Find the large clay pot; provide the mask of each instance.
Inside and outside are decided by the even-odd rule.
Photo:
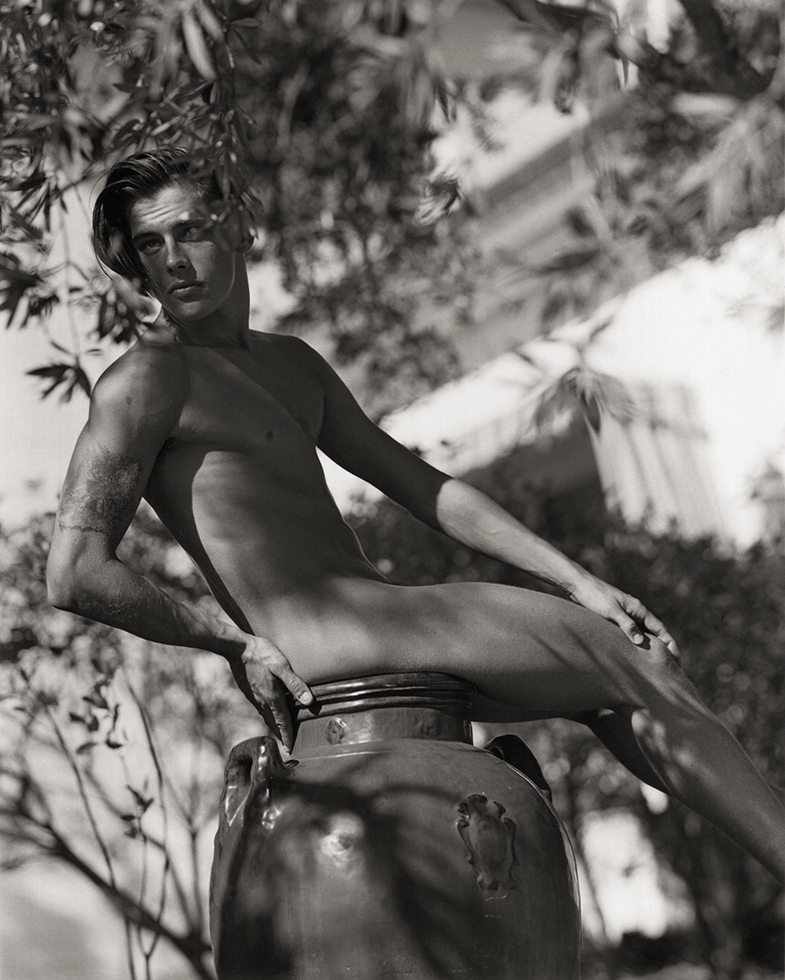
[[[319,715],[301,709],[292,759],[283,762],[274,738],[256,737],[234,747],[227,765],[211,885],[211,929],[219,980],[416,980],[573,980],[579,973],[579,911],[575,869],[571,850],[533,756],[519,739],[504,735],[490,751],[472,747],[468,714],[471,686],[439,673],[373,677],[315,687]]]

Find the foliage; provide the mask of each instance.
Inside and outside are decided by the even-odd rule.
[[[473,481],[538,533],[599,576],[638,597],[665,622],[681,647],[683,666],[704,699],[740,741],[761,773],[774,786],[785,787],[785,753],[780,739],[785,722],[785,668],[781,655],[785,634],[785,555],[758,547],[738,555],[710,540],[684,541],[676,532],[654,535],[643,528],[629,528],[605,514],[599,485],[560,498],[530,484],[515,453]],[[713,977],[737,977],[741,965],[757,955],[762,965],[776,966],[777,902],[781,897],[773,878],[714,829],[673,801],[660,813],[649,807],[638,782],[583,729],[563,719],[520,726],[520,732],[533,747],[551,784],[558,809],[579,849],[585,820],[603,810],[625,809],[636,815],[662,863],[684,882],[695,913],[696,931],[690,938],[692,955],[711,966]],[[404,584],[428,584],[441,581],[481,580],[545,589],[523,573],[473,553],[420,524],[395,505],[384,503],[359,513],[354,526],[366,553],[392,581]],[[764,941],[773,943],[765,961]]]
[[[758,7],[753,32],[749,8],[727,10],[733,36],[750,49],[745,53],[759,62],[758,82],[742,92],[713,82],[704,60],[696,56],[695,37],[681,24],[672,30],[667,53],[654,59],[658,69],[641,73],[640,82],[630,97],[616,161],[607,167],[601,159],[596,196],[603,203],[616,236],[645,235],[656,262],[714,248],[741,228],[757,224],[766,215],[779,213],[785,205],[782,188],[784,123],[781,81],[775,73],[779,31],[777,6],[764,4]]]
[[[8,319],[22,325],[69,303],[89,307],[95,323],[90,341],[129,342],[140,330],[139,306],[124,288],[101,280],[72,254],[65,255],[65,285],[57,289],[48,246],[62,223],[62,214],[112,160],[162,141],[190,148],[196,169],[215,168],[226,191],[237,187],[263,224],[256,258],[274,258],[296,305],[283,326],[294,329],[313,322],[329,325],[338,360],[361,359],[373,390],[398,373],[414,388],[449,378],[456,368],[449,343],[429,322],[412,323],[414,301],[425,289],[452,299],[469,288],[462,268],[470,252],[457,236],[436,227],[435,216],[457,195],[448,180],[427,184],[432,113],[437,99],[446,107],[444,84],[428,40],[435,5],[295,2],[160,3],[149,0],[45,0],[24,4],[3,0],[0,54],[11,69],[0,87],[5,186],[3,281]],[[77,350],[45,374],[55,389],[82,368]],[[54,372],[68,364],[71,375]]]
[[[156,947],[161,940],[185,957],[196,977],[213,977],[204,892],[223,763],[241,730],[253,721],[218,660],[192,651],[160,650],[110,628],[53,610],[46,601],[43,578],[51,520],[40,518],[13,534],[0,529],[4,559],[0,647],[2,762],[0,769],[0,828],[6,869],[42,857],[63,862],[92,882],[125,920],[129,977],[151,977]],[[172,547],[158,523],[141,514],[124,543],[126,559],[185,602],[207,602],[197,575],[173,566]]]
[[[672,20],[668,37],[655,48],[624,18],[614,27],[587,16],[571,28],[575,46],[572,99],[590,105],[595,119],[582,133],[581,162],[591,175],[592,189],[564,214],[564,241],[553,255],[528,269],[527,293],[536,281],[545,297],[541,316],[545,328],[595,309],[599,300],[627,291],[642,279],[692,254],[715,255],[718,247],[741,230],[785,209],[785,25],[781,5],[772,0],[754,4],[684,0],[684,17]],[[634,83],[619,89],[617,76],[606,69],[612,53],[634,73]],[[536,91],[538,76],[514,78],[515,83]],[[528,8],[531,4],[508,0],[507,6]]]
[[[676,535],[651,540],[644,532],[617,532],[602,571],[632,592],[651,602],[679,638],[685,669],[706,702],[740,741],[762,775],[782,795],[785,784],[785,758],[781,738],[785,720],[785,669],[781,653],[785,639],[785,555],[756,546],[741,556],[727,555],[710,541],[682,542]],[[633,810],[646,828],[658,852],[686,884],[696,915],[699,950],[717,977],[735,977],[744,959],[757,954],[762,965],[777,968],[776,939],[780,894],[773,879],[715,829],[681,807],[671,806],[661,814],[650,810],[639,797]],[[767,951],[763,946],[768,932],[773,946]]]
[[[548,316],[566,313],[569,290],[592,296],[596,278],[628,286],[630,239],[641,235],[659,253],[698,247],[780,205],[783,65],[778,59],[776,0],[750,6],[723,0],[686,0],[669,42],[656,49],[646,39],[645,4],[621,18],[604,2],[572,9],[530,0],[498,0],[521,20],[522,29],[509,35],[517,64],[478,86],[446,75],[435,39],[458,5],[437,0],[340,0],[325,5],[304,0],[0,0],[0,57],[8,68],[0,83],[0,131],[4,196],[0,250],[1,309],[17,325],[44,321],[56,309],[76,308],[72,341],[55,349],[57,360],[36,370],[48,393],[90,389],[83,356],[92,344],[127,343],[137,335],[145,305],[124,283],[103,278],[68,237],[71,218],[85,208],[83,197],[110,162],[135,150],[162,142],[190,147],[196,168],[216,167],[223,186],[239,188],[261,221],[257,257],[275,261],[296,304],[281,327],[327,326],[339,361],[359,360],[365,368],[377,412],[453,375],[459,369],[449,333],[470,318],[478,261],[457,220],[437,220],[461,200],[457,182],[433,171],[431,149],[436,130],[460,103],[468,108],[481,132],[485,107],[504,86],[514,85],[569,111],[577,102],[601,110],[637,78],[616,114],[617,125],[593,131],[586,148],[598,172],[596,194],[569,217],[577,243],[534,272],[557,284]]]

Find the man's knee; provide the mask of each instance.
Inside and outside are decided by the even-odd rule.
[[[682,676],[682,672],[677,660],[665,643],[655,636],[645,633],[643,643],[635,648],[634,656],[639,660],[641,667],[656,675]]]
[[[639,647],[640,656],[635,659],[638,667],[639,677],[645,682],[642,688],[648,688],[648,694],[643,697],[642,706],[648,705],[651,701],[652,696],[664,695],[672,705],[678,703],[683,707],[708,713],[696,689],[683,670],[678,660],[664,643],[655,637],[647,635],[644,647]]]
[[[630,708],[638,708],[647,706],[656,694],[666,694],[687,693],[693,697],[694,690],[671,651],[661,640],[649,634],[645,634],[643,644],[635,646],[631,645],[625,654],[620,679],[626,695],[620,702]]]

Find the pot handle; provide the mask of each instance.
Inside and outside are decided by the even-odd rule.
[[[543,774],[537,758],[527,744],[518,735],[506,734],[494,738],[485,746],[487,750],[518,770],[533,782],[538,789],[552,802],[552,792]]]
[[[237,814],[243,807],[252,791],[261,791],[268,803],[273,779],[285,777],[296,762],[292,760],[285,763],[282,759],[277,741],[272,736],[260,736],[242,741],[232,749],[225,768],[224,787],[221,815],[228,825],[232,824]]]

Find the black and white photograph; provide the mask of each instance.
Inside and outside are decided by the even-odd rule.
[[[785,8],[775,0],[0,0],[0,980],[783,980],[785,966]]]

